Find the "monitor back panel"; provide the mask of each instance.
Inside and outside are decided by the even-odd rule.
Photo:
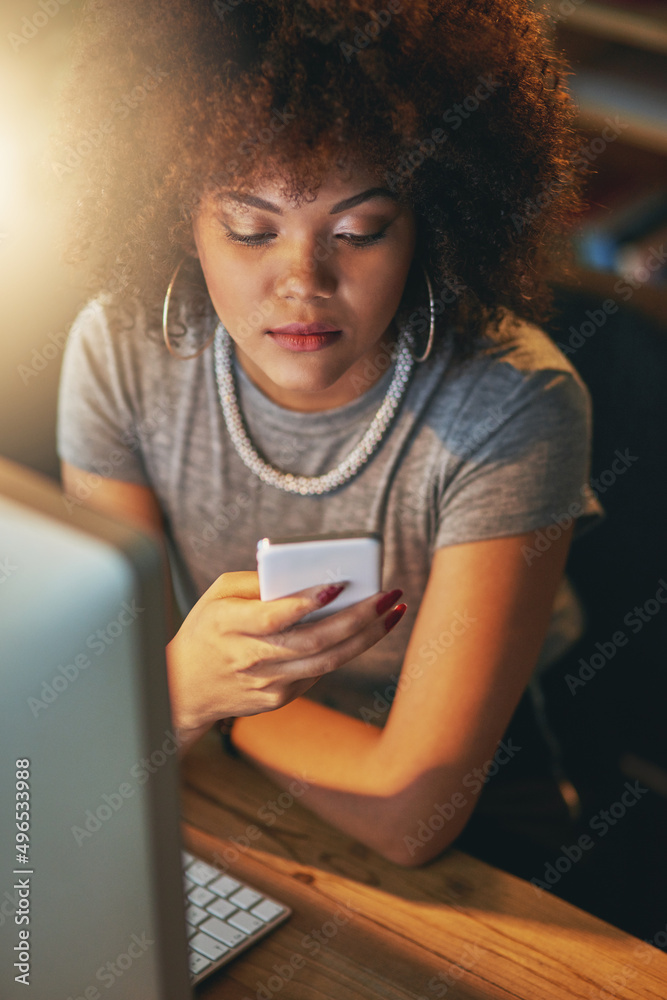
[[[22,503],[15,489],[3,492],[0,477],[0,610],[3,723],[0,732],[0,842],[3,854],[0,870],[0,994],[8,1000],[29,995],[44,1000],[97,1000],[108,995],[117,1000],[181,1000],[189,996],[180,872],[177,785],[177,745],[171,730],[164,662],[164,626],[158,555],[137,535],[88,512],[52,516],[61,498],[45,485]]]

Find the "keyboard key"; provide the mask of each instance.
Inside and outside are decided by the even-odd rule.
[[[199,885],[205,886],[219,875],[219,870],[202,861],[196,861],[186,869],[186,874],[189,879]]]
[[[290,913],[290,908],[267,898],[259,891],[228,875],[222,875],[219,869],[186,851],[182,851],[183,880],[190,980],[193,985],[197,984],[265,936]]]
[[[210,964],[210,961],[201,954],[194,952],[190,952],[189,957],[189,964],[190,972],[194,975],[198,974]]]
[[[237,907],[244,909],[248,909],[260,901],[262,897],[260,893],[246,887],[237,892],[234,896],[230,897],[230,901]]]
[[[244,911],[240,911],[228,918],[228,923],[249,934],[253,933],[265,925],[263,921],[255,917]]]
[[[247,935],[239,930],[232,927],[215,917],[211,917],[199,928],[230,947],[233,947],[246,939]]]
[[[195,905],[191,904],[186,910],[186,922],[192,925],[197,925],[203,921],[207,916],[206,911]]]
[[[270,921],[280,914],[284,912],[285,907],[278,904],[270,900],[264,900],[263,902],[253,908],[250,912],[255,916],[266,922]]]
[[[223,876],[216,881],[210,884],[208,888],[219,896],[226,897],[232,892],[240,888],[241,884],[236,880],[228,876]]]
[[[209,935],[199,932],[190,942],[190,947],[195,949],[210,960],[216,960],[226,953],[229,949],[223,944]]]
[[[237,911],[237,909],[232,903],[225,899],[220,897],[216,897],[214,902],[210,903],[206,908],[206,910],[210,915],[225,919],[231,914]]]
[[[188,900],[200,907],[205,908],[207,904],[216,898],[215,894],[202,886],[198,886],[188,893]]]

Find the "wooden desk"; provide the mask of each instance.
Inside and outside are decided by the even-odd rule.
[[[667,997],[667,956],[626,933],[527,883],[453,849],[423,868],[406,869],[395,866],[322,821],[246,763],[223,756],[216,731],[210,731],[183,760],[182,806],[185,844],[222,869],[231,871],[292,906],[294,914],[283,927],[200,986],[197,996],[209,1000],[274,1000],[363,1000],[380,997],[395,1000],[499,1000],[569,1000],[575,998],[662,1000]]]

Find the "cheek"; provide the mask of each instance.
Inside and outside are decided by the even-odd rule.
[[[373,300],[391,311],[400,301],[409,271],[412,258],[411,254],[406,253],[404,247],[392,247],[381,260],[374,261],[372,267],[367,269],[363,279],[360,283],[362,297]]]
[[[384,297],[393,300],[400,299],[405,282],[409,273],[415,250],[416,242],[414,228],[409,219],[402,219],[386,241],[380,245],[381,249],[379,255],[372,261],[372,274],[368,276],[373,288]]]
[[[229,315],[247,311],[248,303],[258,298],[261,289],[259,270],[239,263],[223,253],[212,253],[201,261],[205,280],[214,305],[218,311],[223,310]]]

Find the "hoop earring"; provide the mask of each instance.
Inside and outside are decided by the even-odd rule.
[[[428,274],[424,265],[420,262],[427,286],[429,298],[429,312],[430,322],[429,333],[425,352],[420,356],[415,355],[410,348],[410,352],[414,360],[419,363],[426,361],[430,355],[434,344],[435,312],[435,306],[431,282]],[[412,343],[414,343],[414,335],[411,334]]]
[[[171,355],[178,360],[184,361],[194,359],[198,357],[208,348],[215,338],[215,334],[196,352],[187,356],[181,355],[174,351],[169,342],[168,331],[168,313],[172,290],[176,280],[179,271],[183,263],[188,255],[184,255],[177,265],[168,286],[164,301],[163,310],[163,337],[166,348]]]

